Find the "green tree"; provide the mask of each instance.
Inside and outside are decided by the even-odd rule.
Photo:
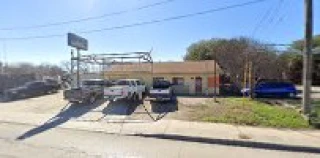
[[[302,55],[296,52],[293,52],[289,50],[279,55],[279,60],[283,63],[284,67],[284,70],[287,78],[295,83],[301,83],[302,71]]]
[[[291,49],[295,49],[300,50],[302,51],[304,47],[304,40],[302,39],[300,40],[294,41],[292,44]],[[313,48],[318,47],[320,47],[320,35],[315,35],[313,38],[313,42],[312,46]]]
[[[279,57],[282,61],[284,64],[286,69],[286,73],[289,79],[295,82],[300,84],[301,82],[303,63],[302,59],[303,61],[302,50],[303,52],[304,44],[304,40],[303,39],[299,40],[292,42],[292,44],[285,53],[281,54]],[[317,35],[313,37],[313,48],[320,47],[320,35]],[[301,53],[297,53],[296,51],[291,51],[294,50],[299,50],[302,52]],[[315,67],[314,71],[320,71]]]
[[[216,60],[225,72],[229,73],[232,81],[236,83],[241,83],[243,77],[244,67],[246,59],[252,61],[255,74],[256,78],[280,78],[283,70],[280,62],[278,62],[277,55],[274,48],[266,46],[262,43],[253,39],[241,37],[240,38],[224,39],[215,38],[207,40],[202,40],[191,45],[187,48],[187,52],[183,60]]]

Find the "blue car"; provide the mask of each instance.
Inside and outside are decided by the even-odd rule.
[[[257,97],[267,97],[286,98],[295,98],[298,93],[297,89],[296,89],[294,84],[286,81],[275,81],[273,80],[269,81],[263,80],[265,81],[261,81],[256,84],[253,89],[252,92],[248,89],[244,89],[242,92],[246,94],[252,93],[253,97],[259,98]]]

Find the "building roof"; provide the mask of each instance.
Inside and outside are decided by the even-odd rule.
[[[159,62],[153,63],[153,67],[151,63],[140,63],[142,64],[135,63],[119,65],[112,65],[109,70],[108,72],[111,73],[119,73],[123,74],[124,73],[145,72],[152,72],[158,74],[179,74],[184,73],[193,74],[210,73],[214,73],[214,67],[215,61],[211,60],[207,60],[203,61],[195,61],[175,62]],[[220,73],[221,69],[219,65],[217,65],[217,72]]]

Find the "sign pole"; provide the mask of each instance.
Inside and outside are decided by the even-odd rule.
[[[74,88],[74,77],[75,79],[74,74],[74,52],[72,48],[71,51],[71,61],[70,66],[72,67],[70,67],[71,81],[71,88]]]
[[[77,88],[80,88],[80,56],[80,50],[88,50],[88,43],[87,39],[81,37],[77,35],[72,33],[68,33],[67,36],[67,40],[68,46],[70,46],[76,48],[77,52],[77,57],[75,59],[72,59],[72,64],[71,62],[72,66],[74,64],[73,60],[77,60],[77,69],[76,80]],[[73,58],[73,51],[72,53],[72,58]],[[73,76],[74,76],[73,72],[72,75]]]

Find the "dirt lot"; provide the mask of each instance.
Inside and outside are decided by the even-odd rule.
[[[68,102],[63,99],[62,92],[58,92],[60,93],[33,98],[9,102],[0,102],[0,108],[1,112],[19,113],[32,114],[43,114],[52,115],[52,117],[60,117],[68,118],[68,120],[83,121],[117,121],[144,120],[153,121],[163,119],[187,119],[189,115],[188,114],[192,106],[197,106],[205,103],[208,98],[180,97],[177,98],[177,102],[173,103],[157,103],[146,101],[144,101],[144,104],[136,105],[138,104],[132,104],[122,101],[115,102],[111,103],[107,101],[97,101],[97,103],[93,105],[76,104],[68,104]]]

